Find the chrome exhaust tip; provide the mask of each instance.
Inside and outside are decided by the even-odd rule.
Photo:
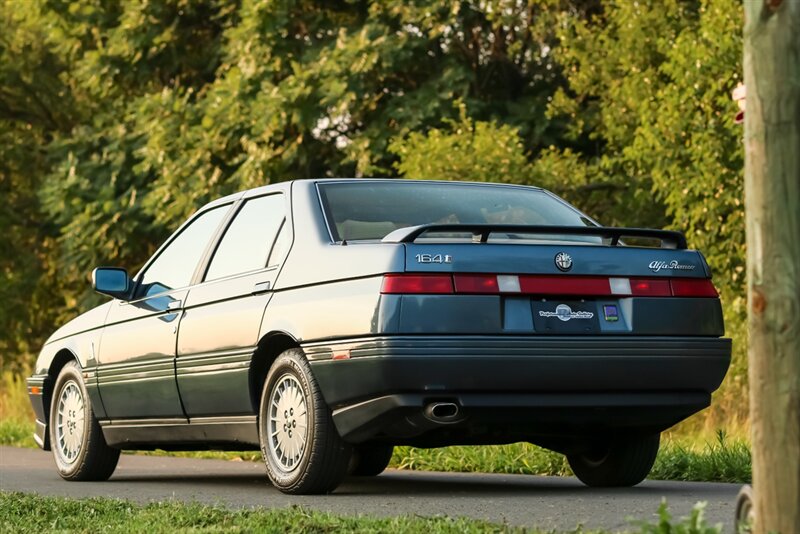
[[[427,405],[424,411],[426,417],[432,421],[445,423],[450,422],[454,422],[459,417],[460,409],[456,403],[452,402],[435,402]]]

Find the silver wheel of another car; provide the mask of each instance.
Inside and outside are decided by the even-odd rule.
[[[74,380],[69,380],[65,384],[59,397],[57,407],[55,433],[56,437],[55,450],[64,464],[71,464],[75,462],[82,448],[85,421],[84,402],[82,392]]]
[[[116,468],[120,451],[108,446],[92,409],[91,401],[84,384],[82,371],[76,361],[67,363],[60,371],[53,387],[49,415],[49,437],[55,463],[60,476],[68,480],[107,480]]]
[[[276,488],[285,493],[294,494],[318,494],[332,492],[345,477],[353,448],[341,439],[333,422],[331,411],[323,399],[310,367],[301,349],[289,349],[278,356],[271,366],[266,378],[262,393],[259,411],[259,436],[262,453],[270,480]]]
[[[308,419],[307,408],[302,387],[296,378],[290,374],[284,374],[278,381],[273,389],[269,410],[268,421],[269,436],[267,437],[269,452],[275,462],[287,473],[297,468],[305,451],[307,441]]]

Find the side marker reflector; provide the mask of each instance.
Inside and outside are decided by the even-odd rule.
[[[342,351],[337,351],[333,353],[332,359],[335,360],[343,360],[350,359],[350,350],[340,350]]]

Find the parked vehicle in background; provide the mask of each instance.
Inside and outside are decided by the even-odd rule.
[[[59,328],[45,344],[28,385],[36,416],[36,442],[53,453],[59,474],[68,480],[102,480],[112,475],[121,449],[261,449],[272,484],[286,493],[332,492],[347,474],[374,476],[387,467],[395,444],[424,447],[528,441],[565,454],[576,476],[591,486],[630,486],[646,478],[658,450],[660,432],[707,406],[729,367],[731,345],[724,337],[721,306],[705,259],[677,232],[603,227],[548,191],[526,186],[405,180],[335,179],[286,182],[239,193],[207,204],[178,229],[133,278],[124,269],[101,267],[93,272],[94,289],[114,298]]]

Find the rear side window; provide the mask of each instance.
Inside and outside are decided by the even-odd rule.
[[[376,182],[320,183],[319,189],[322,202],[334,240],[379,240],[398,228],[428,224],[496,224],[587,226],[594,224],[577,210],[539,189],[486,184],[442,183],[420,181]]]
[[[247,200],[242,206],[227,229],[210,263],[205,280],[214,280],[232,275],[265,268],[276,238],[285,218],[284,198],[281,193]]]

